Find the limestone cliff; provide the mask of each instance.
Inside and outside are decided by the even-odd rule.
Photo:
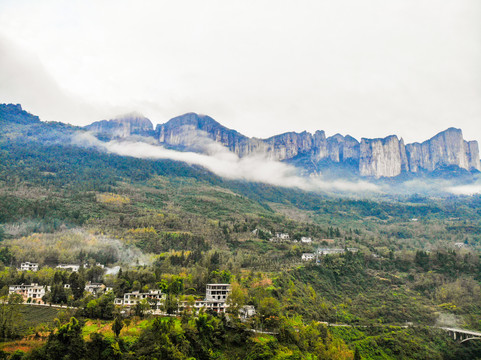
[[[327,138],[324,131],[317,131],[313,134],[305,131],[301,133],[290,132],[263,139],[249,138],[231,129],[226,128],[210,117],[193,113],[188,113],[172,119],[165,123],[157,126],[154,132],[151,121],[139,115],[131,115],[107,121],[100,121],[88,126],[89,130],[113,137],[125,137],[133,135],[152,136],[161,144],[181,149],[202,152],[211,151],[213,142],[220,144],[241,157],[258,154],[277,161],[289,161],[307,171],[322,172],[326,166],[340,166],[355,172],[362,176],[375,177],[394,177],[404,173],[431,172],[445,167],[454,166],[471,171],[476,170],[481,171],[478,143],[474,141],[466,142],[460,129],[450,128],[421,143],[404,144],[403,140],[394,135],[381,139],[363,139],[359,143],[354,137],[337,134]]]
[[[407,170],[407,161],[404,143],[402,139],[400,140],[395,136],[393,135],[383,139],[368,139],[362,138],[360,146],[360,150],[359,171],[361,176],[386,177],[392,177],[402,174],[400,173]]]
[[[467,157],[468,155],[468,162],[469,170],[474,169],[481,171],[481,166],[480,159],[478,142],[476,141],[468,141],[470,142],[465,142]]]
[[[135,135],[144,136],[153,136],[153,125],[150,120],[137,113],[131,113],[109,120],[104,120],[93,123],[85,127],[87,130],[114,138],[123,138]]]
[[[159,143],[174,146],[180,146],[190,148],[203,147],[206,139],[210,139],[226,147],[231,151],[240,156],[245,156],[255,151],[262,145],[261,142],[249,138],[233,130],[226,128],[210,117],[193,113],[188,113],[169,120],[166,124],[157,125],[155,132],[155,136]]]
[[[422,143],[407,144],[406,149],[409,166],[409,171],[414,172],[423,171],[433,171],[438,168],[446,166],[454,165],[467,170],[480,170],[479,151],[477,141],[472,141],[468,142],[464,140],[461,129],[449,128],[430,139]]]

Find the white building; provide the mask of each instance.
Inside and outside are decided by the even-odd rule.
[[[23,271],[37,271],[39,267],[38,263],[26,262],[22,263],[21,264],[20,270]]]
[[[275,237],[269,239],[269,241],[274,242],[289,241],[290,239],[290,237],[288,233],[277,233],[276,232]]]
[[[105,292],[106,287],[104,284],[98,283],[94,283],[88,282],[85,287],[85,291],[86,291],[95,296],[97,296],[104,292]]]
[[[315,260],[315,254],[311,253],[303,253],[302,256],[302,260],[305,261],[311,261]]]
[[[320,248],[319,247],[318,252],[320,255],[324,255],[341,254],[345,252],[345,249],[341,248]]]
[[[229,294],[231,290],[231,288],[230,284],[207,284],[206,287],[206,300],[209,301],[226,301]]]
[[[69,270],[73,272],[78,272],[80,265],[70,264],[60,264],[55,267],[58,269]]]
[[[309,244],[312,243],[312,238],[310,237],[302,237],[301,239],[301,243]]]
[[[15,294],[13,293],[20,294],[22,297],[24,302],[27,302],[28,299],[35,303],[43,303],[42,298],[51,287],[39,285],[37,283],[33,283],[29,285],[24,284],[18,285],[9,285],[9,294]]]
[[[242,306],[239,310],[239,317],[244,320],[247,319],[256,315],[256,311],[254,306],[252,305],[244,305],[246,306]]]
[[[136,291],[129,293],[125,293],[123,298],[115,298],[114,303],[116,305],[128,307],[134,306],[143,300],[148,300],[153,310],[160,310],[164,302],[166,295],[162,294],[161,290],[150,290],[145,293],[138,292],[140,291]]]
[[[323,255],[342,254],[345,253],[346,250],[343,248],[320,248],[316,251],[318,251],[318,254]],[[347,248],[348,251],[352,252],[356,252],[359,250],[356,248]]]
[[[205,300],[195,301],[194,306],[196,310],[204,309],[211,310],[218,313],[225,313],[226,309],[228,306],[226,302],[227,298],[231,291],[231,287],[230,284],[206,284],[206,295]]]

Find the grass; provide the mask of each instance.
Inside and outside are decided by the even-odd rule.
[[[21,331],[26,331],[31,328],[35,328],[40,325],[44,325],[49,328],[55,326],[54,320],[59,316],[64,314],[65,309],[58,308],[45,306],[23,305],[19,305],[19,313],[24,321],[21,327]]]
[[[87,320],[82,330],[82,334],[86,340],[90,339],[89,338],[92,333],[100,333],[107,338],[113,338],[114,334],[112,330],[112,326],[113,320]],[[145,319],[133,318],[128,326],[124,324],[119,336],[125,340],[130,340],[138,338],[141,332],[145,329],[150,325],[151,321],[150,319]]]
[[[2,343],[0,345],[0,350],[1,350],[7,353],[12,354],[17,351],[21,351],[25,353],[29,353],[34,349],[41,347],[45,343],[46,339],[43,337],[36,337],[30,336],[20,340],[16,340]]]

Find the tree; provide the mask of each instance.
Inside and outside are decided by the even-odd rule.
[[[361,360],[362,358],[359,351],[359,348],[356,347],[354,355],[354,360]]]
[[[115,296],[112,292],[108,292],[97,299],[92,299],[86,303],[83,309],[83,315],[90,318],[107,319],[113,319],[113,313],[115,309],[114,300]]]
[[[135,314],[135,316],[143,317],[145,313],[149,310],[151,309],[150,304],[147,299],[143,299],[139,301],[138,301],[134,308]]]
[[[51,333],[48,338],[47,343],[45,346],[44,351],[47,359],[72,360],[78,360],[83,359],[86,352],[85,343],[82,334],[82,326],[76,318],[72,317],[68,323],[63,325],[58,324],[57,331]]]
[[[258,312],[262,322],[268,325],[273,326],[277,325],[279,315],[281,306],[278,300],[272,297],[264,297],[260,302],[258,308]]]
[[[94,332],[90,334],[90,340],[87,344],[87,350],[89,359],[94,360],[100,360],[105,359],[104,352],[109,348],[110,344],[109,342],[105,340],[103,334]]]
[[[122,329],[124,325],[122,319],[121,320],[119,316],[117,316],[114,321],[112,325],[112,329],[116,337],[118,338]]]
[[[4,297],[0,299],[0,338],[3,339],[8,338],[12,338],[18,335],[19,329],[23,322],[18,311],[18,306],[24,299],[18,294],[12,294],[7,298]]]
[[[48,292],[46,295],[48,302],[56,304],[63,304],[67,303],[67,295],[64,287],[62,283],[56,283],[51,286],[51,290],[49,294]]]
[[[8,265],[12,264],[15,260],[15,258],[11,251],[9,247],[2,247],[0,250],[0,261],[4,263],[2,264]],[[1,231],[2,231],[0,226],[0,242],[1,240],[1,235],[2,237]]]
[[[85,290],[85,280],[76,272],[72,272],[70,276],[69,277],[70,288],[74,297],[75,300],[78,300],[82,298]]]
[[[182,331],[177,329],[175,325],[175,321],[171,318],[166,319],[159,318],[155,318],[150,327],[149,327],[140,334],[139,339],[134,347],[135,354],[136,358],[147,359],[161,359],[184,360],[188,359],[189,348],[189,344]]]
[[[246,295],[245,291],[239,283],[233,282],[231,285],[231,291],[227,298],[228,312],[237,318],[240,308],[245,305]]]
[[[178,303],[176,297],[169,293],[168,295],[167,293],[166,299],[164,305],[165,312],[168,314],[174,314],[178,309]]]

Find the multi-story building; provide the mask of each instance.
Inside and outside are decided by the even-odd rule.
[[[72,264],[60,264],[55,267],[58,269],[69,270],[73,272],[78,272],[80,267],[80,265]]]
[[[85,291],[86,291],[95,296],[99,296],[101,293],[105,292],[106,287],[104,284],[98,283],[94,283],[88,282],[85,286]]]
[[[256,311],[254,306],[252,305],[243,305],[239,310],[239,318],[240,316],[241,320],[245,320],[252,317],[256,315]]]
[[[226,302],[231,290],[230,284],[206,284],[206,296],[204,300],[196,301],[194,307],[198,310],[202,309],[202,308],[206,309],[211,310],[218,313],[225,313],[226,309],[228,306]]]
[[[46,286],[38,285],[37,283],[33,283],[29,285],[24,284],[18,285],[9,285],[9,294],[16,293],[22,295],[23,301],[27,302],[30,298],[33,303],[39,303],[44,304],[42,299],[46,292],[50,290],[50,287]]]
[[[231,290],[231,288],[230,284],[207,284],[206,287],[206,301],[221,301],[225,302]]]
[[[289,240],[290,238],[289,234],[287,233],[276,233],[276,238],[280,240]]]
[[[301,243],[309,244],[312,243],[312,238],[308,237],[301,237]]]
[[[129,293],[125,293],[123,298],[116,298],[114,302],[116,306],[117,305],[121,306],[130,307],[134,306],[143,300],[147,300],[150,303],[152,310],[157,311],[155,310],[160,310],[164,302],[166,296],[159,290],[150,290],[145,293],[138,292],[140,291],[136,291]]]
[[[37,263],[27,262],[23,262],[25,263],[21,263],[20,270],[23,271],[37,271],[39,267],[39,264]]]
[[[320,248],[316,251],[321,255],[326,255],[341,254],[345,253],[346,249],[342,248]],[[356,248],[347,248],[347,251],[352,252],[356,252],[359,250]]]
[[[302,256],[302,260],[305,261],[310,261],[314,260],[316,256],[314,255],[316,254],[310,253],[303,253]]]

